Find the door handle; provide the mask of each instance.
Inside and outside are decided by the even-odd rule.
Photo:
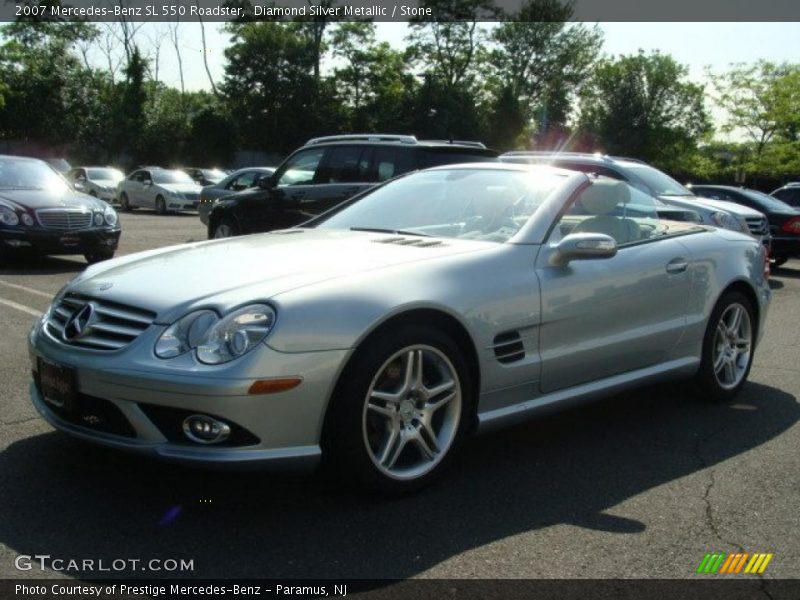
[[[685,272],[688,267],[688,263],[685,259],[681,258],[675,258],[666,265],[666,272],[672,274],[676,274]]]

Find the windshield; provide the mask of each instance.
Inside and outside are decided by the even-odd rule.
[[[410,234],[504,242],[517,232],[550,194],[564,182],[566,176],[543,170],[520,171],[485,169],[454,168],[414,173],[391,182],[377,189],[322,221],[317,227],[325,229],[377,230]]]
[[[650,166],[637,164],[627,166],[627,169],[637,175],[651,190],[654,195],[678,196],[693,196],[694,194],[688,189],[664,173]]]
[[[87,169],[87,175],[90,180],[106,180],[118,182],[124,178],[124,174],[116,169],[106,168],[100,168],[96,169]]]
[[[795,210],[792,206],[774,197],[762,192],[755,190],[745,190],[743,189],[739,192],[749,197],[763,208],[767,210],[782,212],[794,212]]]
[[[0,158],[0,189],[44,189],[59,192],[66,191],[70,187],[60,174],[47,164],[40,160],[20,158]]]
[[[180,183],[195,184],[194,180],[187,174],[181,171],[159,170],[161,171],[153,171],[152,174],[153,182],[160,184],[182,184]]]

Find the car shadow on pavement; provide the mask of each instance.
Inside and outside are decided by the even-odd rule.
[[[44,275],[66,273],[76,273],[84,270],[88,266],[82,256],[71,257],[71,259],[51,256],[44,256],[42,257],[32,256],[11,258],[7,257],[0,258],[0,275]]]
[[[461,553],[510,536],[562,523],[622,535],[646,531],[649,523],[606,514],[606,510],[643,492],[751,450],[781,434],[799,420],[800,407],[793,396],[772,387],[749,382],[733,404],[715,404],[689,399],[685,385],[667,385],[625,394],[471,440],[452,469],[440,483],[417,494],[393,500],[369,497],[346,491],[313,476],[278,476],[254,472],[227,472],[193,469],[97,448],[52,432],[17,441],[0,453],[0,542],[20,554],[44,554],[66,558],[193,558],[196,571],[179,575],[188,577],[353,578],[404,578],[417,574]],[[147,573],[84,574],[84,576],[153,576]]]

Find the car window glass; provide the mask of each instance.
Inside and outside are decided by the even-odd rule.
[[[343,147],[333,148],[321,174],[318,179],[318,183],[350,183],[359,181],[359,168],[361,155],[363,151],[363,147],[359,146],[341,146]]]
[[[593,181],[592,185],[586,188],[574,199],[565,213],[559,220],[552,234],[557,240],[567,235],[575,233],[600,233],[612,237],[620,247],[653,239],[690,228],[696,228],[694,224],[672,222],[659,219],[654,198],[623,182],[609,178],[601,177]]]
[[[249,171],[244,173],[243,173],[233,180],[229,185],[229,189],[239,190],[243,190],[254,186],[257,174],[257,172],[253,171]]]
[[[292,185],[309,184],[313,182],[319,165],[325,152],[325,148],[319,148],[300,152],[288,159],[278,178],[277,185],[282,186]]]
[[[451,164],[483,162],[496,162],[496,158],[487,156],[479,152],[440,150],[428,149],[420,152],[419,164],[420,168],[428,168],[438,166]]]

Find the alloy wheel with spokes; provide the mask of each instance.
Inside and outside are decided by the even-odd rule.
[[[445,471],[475,423],[476,391],[472,380],[479,375],[468,360],[462,345],[456,342],[451,333],[419,322],[409,322],[383,328],[375,332],[359,346],[340,377],[329,405],[322,437],[323,465],[337,480],[352,481],[373,491],[389,495],[403,494],[429,485]]]
[[[455,368],[442,352],[430,346],[416,345],[401,349],[386,361],[375,376],[365,398],[363,414],[363,435],[367,450],[375,466],[386,476],[397,479],[413,479],[429,473],[446,454],[456,435],[461,412],[462,397],[461,388]]]
[[[749,313],[745,307],[737,303],[733,303],[728,306],[722,314],[718,322],[714,340],[713,353],[713,362],[714,372],[720,386],[725,389],[731,389],[737,386],[742,380],[749,366],[752,341],[752,326]]]
[[[747,379],[752,363],[755,344],[757,323],[755,308],[750,299],[738,290],[732,290],[722,296],[710,315],[704,336],[701,363],[695,379],[698,388],[707,399],[724,400],[731,398],[741,389]]]

